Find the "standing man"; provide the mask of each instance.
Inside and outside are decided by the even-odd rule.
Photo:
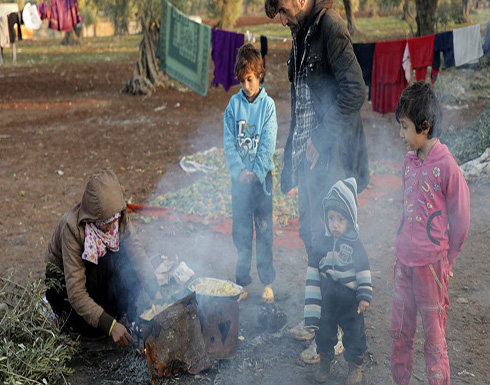
[[[318,268],[313,265],[311,257],[318,241],[325,234],[322,201],[334,183],[348,177],[355,177],[360,193],[369,183],[369,171],[368,158],[360,112],[366,92],[361,69],[355,56],[350,35],[345,24],[339,14],[333,10],[333,0],[265,0],[265,12],[272,20],[278,13],[283,26],[288,26],[291,30],[293,42],[288,64],[288,74],[291,85],[291,121],[290,130],[284,153],[284,164],[281,180],[281,188],[284,194],[297,185],[299,192],[299,214],[300,236],[305,246],[308,258],[305,298],[305,330],[300,334],[313,336],[313,330],[318,328],[321,306],[321,294],[313,289],[320,287],[309,283],[320,279]]]

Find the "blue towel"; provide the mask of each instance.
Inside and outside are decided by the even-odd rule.
[[[440,33],[435,35],[434,46],[434,54],[433,67],[440,68],[440,55],[442,51],[444,58],[444,64],[446,69],[455,65],[454,52],[453,35],[452,31]]]
[[[484,48],[483,46],[484,52],[486,52],[490,51],[490,22],[487,22],[487,26],[486,35],[484,43]]]

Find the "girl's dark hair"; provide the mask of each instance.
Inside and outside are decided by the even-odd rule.
[[[245,44],[239,49],[234,69],[234,72],[237,78],[240,82],[244,80],[244,77],[247,72],[252,72],[260,79],[264,75],[265,71],[263,64],[262,57],[259,50],[251,43]]]
[[[440,136],[441,132],[441,120],[442,114],[439,102],[431,84],[421,81],[413,84],[406,88],[402,93],[395,112],[397,122],[400,123],[400,119],[404,117],[408,118],[414,123],[417,133],[422,132],[429,124],[430,128],[428,134],[429,139]]]

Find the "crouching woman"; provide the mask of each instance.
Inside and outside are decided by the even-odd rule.
[[[136,307],[137,299],[143,287],[151,298],[160,299],[159,285],[150,263],[130,221],[124,200],[121,187],[115,174],[110,171],[104,171],[90,177],[80,202],[71,208],[62,218],[51,238],[45,255],[47,288],[46,297],[56,315],[64,322],[63,327],[89,338],[96,338],[109,335],[118,346],[126,346],[134,341],[121,319],[133,321],[137,314]]]

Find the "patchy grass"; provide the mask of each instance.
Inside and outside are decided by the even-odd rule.
[[[409,23],[405,21],[401,20],[401,15],[395,15],[379,17],[362,17],[356,18],[357,25],[363,34],[353,38],[354,42],[370,42],[394,40],[412,37],[412,30],[414,34],[417,29],[415,20]],[[285,38],[291,38],[290,29],[279,24],[266,24],[234,29],[238,32],[244,32],[246,30],[258,36],[263,35]],[[473,24],[480,23],[485,23],[490,20],[490,8],[485,8],[474,14],[470,15]],[[466,26],[462,24],[456,25],[453,21],[447,25],[439,25],[438,32],[450,30]]]
[[[75,63],[83,63],[87,62],[94,63],[101,61],[126,61],[135,60],[141,39],[141,35],[131,35],[127,36],[98,37],[90,38],[82,38],[82,45],[72,46],[64,46],[60,44],[60,40],[27,40],[17,43],[17,67],[32,67],[42,65],[51,65]],[[12,67],[16,66],[12,62],[12,47],[4,49],[4,67]]]

